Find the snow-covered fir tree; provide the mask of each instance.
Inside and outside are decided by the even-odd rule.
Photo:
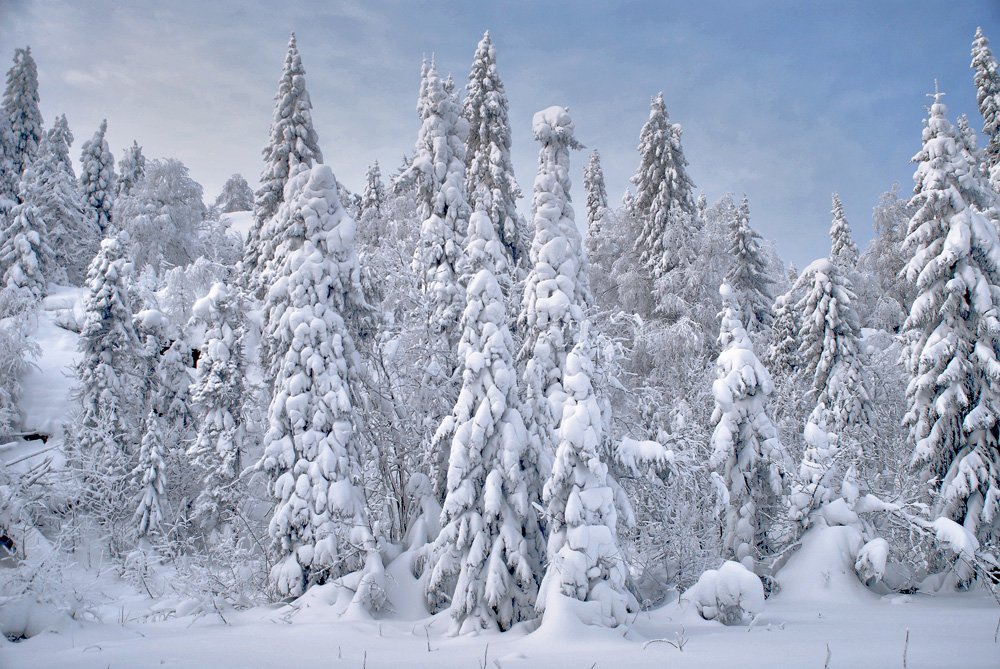
[[[387,194],[385,185],[381,178],[381,173],[378,161],[376,161],[367,168],[365,186],[361,196],[360,205],[360,214],[361,218],[381,216],[387,199]]]
[[[134,376],[140,356],[138,339],[132,322],[133,308],[126,282],[132,266],[123,255],[123,247],[118,238],[104,239],[88,270],[84,321],[79,340],[80,360],[77,367],[81,413],[76,425],[76,439],[90,494],[102,501],[117,490],[126,477],[129,458],[143,416],[139,409],[138,385]]]
[[[914,285],[906,279],[905,267],[908,261],[907,253],[902,249],[912,212],[906,199],[899,197],[899,184],[894,184],[892,189],[881,194],[873,212],[873,224],[875,235],[859,261],[859,271],[865,279],[861,284],[855,286],[859,299],[858,311],[864,327],[869,327],[897,331],[905,320],[914,296]]]
[[[135,478],[139,492],[138,501],[133,518],[137,535],[141,537],[158,531],[163,518],[162,504],[166,494],[166,466],[164,460],[163,426],[155,408],[151,408],[146,419],[144,436],[142,440],[138,463],[132,474]]]
[[[80,181],[86,217],[99,231],[102,236],[110,235],[110,230],[116,183],[116,176],[114,166],[114,159],[105,137],[108,122],[104,119],[93,137],[82,145]]]
[[[587,230],[588,239],[598,234],[601,222],[606,215],[608,207],[607,195],[604,177],[600,162],[599,152],[595,148],[590,156],[588,165],[584,169],[583,185],[587,196],[586,200],[588,225]]]
[[[586,264],[570,198],[569,152],[582,147],[573,136],[574,124],[565,108],[554,106],[535,113],[532,125],[535,139],[540,142],[539,169],[534,182],[533,209],[535,231],[530,253],[531,269],[525,282],[524,293],[518,324],[525,337],[519,356],[524,365],[522,376],[526,406],[526,423],[529,435],[544,453],[553,453],[556,442],[555,428],[561,416],[566,393],[562,385],[567,355],[576,343],[577,334],[590,298],[589,281],[586,275]]]
[[[249,390],[246,374],[245,345],[246,326],[244,322],[246,305],[240,294],[217,282],[193,307],[195,325],[204,328],[204,341],[198,361],[196,378],[190,389],[193,418],[197,431],[196,438],[186,452],[202,478],[202,491],[196,501],[193,514],[208,532],[232,520],[239,501],[236,486],[247,447],[244,408]]]
[[[836,216],[830,231],[833,242],[830,259],[818,259],[802,271],[795,288],[806,291],[796,308],[801,313],[800,344],[798,355],[801,372],[808,380],[815,405],[806,422],[804,433],[805,447],[799,472],[799,484],[792,495],[791,517],[805,521],[809,511],[831,500],[838,489],[847,470],[859,462],[865,442],[870,441],[873,403],[873,392],[867,357],[861,340],[860,323],[853,306],[854,294],[847,270],[833,261],[833,255],[839,247],[835,230],[839,224]]]
[[[222,191],[216,199],[214,204],[220,213],[230,213],[240,211],[252,211],[254,204],[254,194],[246,180],[241,174],[232,174],[224,185]]]
[[[977,91],[977,101],[980,113],[984,120],[983,133],[987,139],[985,150],[986,164],[985,169],[990,172],[1000,161],[1000,68],[989,47],[989,41],[984,35],[981,27],[977,27],[972,49],[972,58],[971,67],[974,71],[974,81]]]
[[[40,299],[46,294],[47,284],[45,272],[52,264],[52,252],[48,242],[48,230],[41,212],[32,199],[25,191],[30,190],[26,188],[22,190],[21,203],[13,208],[8,217],[9,221],[3,230],[0,242],[0,265],[3,269],[2,281],[4,290],[21,294],[34,300]],[[30,182],[21,182],[26,185]]]
[[[843,206],[838,194],[834,193],[832,197],[832,208],[833,222],[830,229],[830,235],[832,243],[829,259],[841,269],[851,271],[856,270],[859,257],[859,250],[852,236],[850,225],[847,221]]]
[[[797,369],[799,362],[798,352],[800,345],[799,335],[800,325],[800,319],[793,293],[777,296],[775,300],[774,310],[775,318],[773,326],[771,342],[764,357],[764,361],[768,369],[776,375],[789,374]]]
[[[746,319],[746,328],[749,333],[761,332],[771,327],[773,322],[771,286],[775,283],[769,273],[767,262],[760,247],[761,236],[750,227],[750,216],[748,200],[745,194],[743,200],[730,223],[729,240],[729,251],[733,262],[725,279],[739,302],[741,316]]]
[[[354,390],[361,362],[345,318],[350,318],[360,292],[358,259],[354,247],[355,222],[346,214],[337,197],[337,181],[330,167],[318,164],[297,173],[287,187],[278,216],[297,234],[284,239],[274,258],[280,261],[267,295],[265,336],[276,341],[273,351],[274,382],[263,455],[257,466],[267,475],[269,491],[276,503],[269,531],[279,558],[270,572],[272,586],[281,596],[297,596],[309,586],[357,573],[355,603],[371,610],[381,605],[381,560],[369,520],[361,469],[369,456],[363,452],[356,423]]]
[[[526,435],[513,358],[514,345],[506,316],[505,299],[496,275],[508,273],[509,257],[484,206],[479,206],[470,219],[466,255],[466,305],[462,318],[462,337],[457,349],[463,378],[462,388],[452,413],[444,419],[435,439],[451,441],[446,493],[441,514],[442,528],[434,545],[427,583],[427,601],[432,612],[448,606],[456,629],[509,628],[515,623],[533,616],[544,545],[535,507],[539,502],[540,477],[538,454]]]
[[[115,188],[115,196],[116,200],[131,193],[145,175],[146,160],[141,147],[134,139],[132,145],[126,148],[118,165],[119,173]]]
[[[37,69],[29,47],[15,49],[14,61],[6,76],[6,86],[3,97],[3,109],[4,120],[9,126],[11,133],[9,137],[11,151],[9,155],[14,173],[20,175],[29,167],[34,159],[43,136],[42,119],[39,108],[38,79]]]
[[[676,241],[689,231],[695,212],[692,190],[694,185],[686,171],[687,163],[681,145],[681,127],[677,124],[671,124],[665,106],[662,93],[652,100],[649,119],[640,132],[639,145],[640,163],[631,181],[636,187],[634,202],[635,213],[642,223],[640,233],[635,242],[635,248],[650,277],[657,280],[684,260],[675,256]]]
[[[969,203],[981,196],[974,191],[981,182],[969,177],[969,163],[962,157],[954,128],[946,117],[941,93],[936,93],[923,132],[923,148],[912,160],[919,165],[914,175],[915,187],[911,205],[917,210],[910,221],[905,247],[912,256],[906,268],[907,279],[916,284],[917,293],[905,326],[909,337],[910,382],[907,390],[908,410],[905,420],[914,449],[912,461],[929,482],[935,501],[933,512],[961,523],[981,541],[996,538],[1000,521],[1000,452],[997,441],[997,398],[1000,391],[997,354],[1000,340],[997,306],[1000,301],[1000,245],[993,223]]]
[[[773,539],[768,535],[778,511],[783,487],[782,467],[785,459],[784,451],[767,411],[767,402],[774,389],[770,375],[756,357],[752,343],[742,323],[739,296],[727,283],[720,288],[723,305],[719,342],[722,348],[717,360],[717,377],[712,388],[716,406],[712,419],[717,424],[711,438],[712,453],[709,466],[722,469],[718,492],[724,513],[723,540],[725,553],[739,561],[759,559],[773,551]]]
[[[38,156],[32,169],[35,174],[34,180],[29,186],[31,193],[30,199],[37,205],[48,230],[49,245],[52,250],[52,264],[44,269],[47,276],[59,283],[69,282],[75,285],[81,284],[86,274],[86,269],[95,254],[99,241],[98,231],[84,213],[82,198],[69,155],[69,147],[73,137],[64,115],[58,117],[42,142]]]
[[[478,44],[468,79],[462,113],[469,125],[465,159],[468,165],[466,187],[469,200],[481,203],[490,219],[497,226],[498,236],[506,251],[508,258],[506,272],[523,277],[526,266],[530,239],[524,220],[517,212],[516,202],[521,196],[520,188],[515,178],[510,155],[511,141],[507,96],[497,71],[496,50],[488,30]],[[509,290],[502,277],[497,277],[505,291]]]
[[[275,98],[275,105],[268,140],[262,151],[265,166],[260,177],[261,186],[254,196],[254,222],[249,232],[245,248],[245,270],[251,274],[247,278],[252,289],[259,293],[263,292],[265,286],[257,286],[259,275],[269,260],[274,247],[262,236],[262,228],[267,220],[273,217],[284,199],[284,191],[296,165],[302,165],[307,168],[323,161],[317,134],[312,121],[312,103],[305,84],[305,71],[293,32],[290,37],[282,73]]]
[[[13,160],[14,144],[13,136],[9,125],[4,119],[0,117],[0,217],[6,216],[17,202],[19,183],[19,174],[15,172]]]
[[[423,66],[421,92],[417,109],[422,121],[413,162],[396,183],[415,183],[419,215],[423,218],[411,265],[422,299],[418,316],[426,325],[421,337],[425,348],[421,386],[427,390],[428,416],[435,426],[455,400],[454,380],[458,364],[456,353],[459,333],[455,325],[464,310],[464,289],[461,283],[463,245],[470,212],[465,187],[465,144],[469,125],[461,115],[457,96],[449,94],[433,61]],[[440,501],[444,498],[449,443],[433,439],[429,451],[431,473],[435,494]]]
[[[614,627],[626,621],[628,598],[625,587],[628,569],[618,542],[618,513],[613,484],[599,450],[605,439],[605,424],[594,383],[593,351],[584,326],[578,341],[566,357],[562,383],[567,394],[558,430],[559,440],[551,473],[544,487],[544,505],[548,534],[548,562],[536,606],[541,613],[559,610],[558,598],[567,597],[588,603],[590,621]]]

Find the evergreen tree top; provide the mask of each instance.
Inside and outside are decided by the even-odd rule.
[[[842,268],[856,268],[859,255],[859,250],[852,237],[851,230],[844,211],[843,205],[837,193],[832,195],[832,208],[831,212],[833,216],[829,234],[832,242],[830,254],[830,259]]]
[[[39,104],[37,68],[29,47],[16,49],[12,67],[8,70],[2,108],[10,127],[13,153],[11,157],[15,172],[21,174],[37,153],[42,136],[42,120],[38,105]]]

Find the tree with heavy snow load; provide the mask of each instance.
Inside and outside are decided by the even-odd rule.
[[[424,63],[417,111],[422,121],[413,162],[397,179],[397,184],[415,184],[419,215],[423,218],[411,265],[422,300],[417,318],[425,319],[425,330],[419,335],[425,351],[422,355],[423,377],[420,384],[427,394],[421,401],[429,407],[427,414],[433,422],[445,414],[455,398],[455,385],[458,362],[455,354],[459,337],[457,324],[464,308],[464,289],[461,282],[463,248],[470,210],[466,195],[465,145],[469,123],[462,117],[457,95],[446,90],[446,82],[439,76],[435,62]],[[449,443],[434,439],[427,447],[431,478],[437,500],[444,500]]]
[[[426,583],[427,602],[432,611],[448,607],[456,630],[498,627],[504,631],[517,622],[533,617],[544,543],[536,511],[540,498],[539,456],[525,431],[513,357],[513,340],[507,323],[505,300],[497,275],[509,274],[509,257],[481,196],[470,219],[466,255],[466,305],[462,318],[462,337],[458,349],[463,385],[454,409],[443,421],[434,441],[450,440],[450,455],[446,491],[441,516],[442,527],[434,545]]]
[[[843,206],[838,194],[834,193],[832,197],[832,208],[833,220],[830,230],[830,235],[832,243],[829,260],[842,269],[851,271],[856,270],[859,254],[859,250],[852,236],[851,229],[846,217]]]
[[[64,115],[58,117],[42,142],[33,168],[34,178],[28,187],[31,193],[30,199],[36,204],[48,230],[49,245],[52,250],[52,266],[44,268],[48,277],[58,283],[70,282],[76,285],[80,284],[86,275],[86,269],[95,254],[99,240],[99,233],[92,220],[85,216],[82,197],[69,154],[69,148],[73,138]]]
[[[190,388],[193,418],[197,431],[194,441],[186,451],[202,479],[202,491],[195,502],[193,514],[207,531],[212,531],[233,518],[239,501],[235,485],[242,470],[242,460],[246,451],[246,425],[243,414],[248,389],[244,338],[246,334],[245,318],[246,304],[241,294],[220,283],[215,283],[204,297],[194,303],[192,325],[204,328],[204,339],[196,370],[196,377]]]
[[[216,199],[215,205],[220,213],[229,213],[241,211],[249,211],[253,210],[254,197],[253,192],[246,180],[241,174],[232,174],[223,186],[222,191]]]
[[[962,158],[954,128],[946,117],[941,93],[936,93],[923,132],[923,148],[912,160],[919,165],[914,175],[915,193],[909,204],[917,210],[910,221],[904,248],[912,254],[906,269],[907,279],[916,285],[917,293],[905,325],[909,340],[910,382],[907,389],[908,411],[905,418],[913,448],[912,462],[929,483],[934,499],[933,513],[958,522],[981,541],[997,537],[1000,526],[1000,455],[997,438],[997,408],[1000,395],[1000,362],[996,359],[1000,341],[1000,287],[1000,243],[991,221],[969,202],[977,201],[979,182],[969,176],[969,164]]]
[[[136,533],[140,537],[157,532],[163,519],[162,504],[166,494],[166,466],[164,460],[163,426],[155,408],[151,408],[146,420],[146,429],[142,440],[138,464],[133,473],[140,491],[137,507],[133,517],[136,527]]]
[[[329,167],[316,165],[296,173],[286,188],[284,200],[275,218],[286,222],[285,229],[297,232],[282,239],[274,257],[280,264],[275,268],[265,304],[265,336],[277,342],[272,349],[273,390],[263,456],[256,467],[267,475],[268,488],[276,503],[269,528],[279,559],[270,572],[272,587],[281,596],[298,596],[311,585],[352,576],[355,604],[373,610],[382,604],[382,562],[370,524],[363,482],[363,465],[368,457],[360,443],[355,406],[360,360],[348,325],[360,291],[358,259],[354,247],[355,223],[345,212],[337,196],[337,181]]]
[[[833,500],[847,471],[861,461],[865,442],[873,436],[870,429],[873,407],[873,389],[867,366],[867,358],[861,340],[859,319],[854,309],[853,287],[844,269],[833,261],[838,248],[834,232],[839,224],[835,217],[831,231],[834,241],[830,259],[816,260],[803,271],[794,289],[805,292],[797,307],[802,319],[798,355],[800,373],[810,380],[810,395],[816,403],[807,420],[804,432],[805,448],[799,472],[799,480],[791,494],[791,518],[807,523],[809,512]]]
[[[146,159],[142,152],[142,148],[134,139],[132,145],[125,149],[121,160],[118,165],[119,173],[115,191],[116,200],[129,194],[142,179],[145,173]]]
[[[605,181],[598,151],[594,149],[590,156],[588,164],[584,169],[583,185],[587,196],[586,200],[588,225],[586,235],[588,240],[595,237],[600,233],[601,222],[607,213],[608,205]]]
[[[533,208],[535,231],[530,253],[531,269],[525,283],[524,294],[518,324],[525,337],[519,355],[524,365],[522,379],[526,401],[526,420],[529,436],[536,441],[541,452],[553,453],[556,441],[555,428],[561,416],[566,394],[562,386],[567,355],[576,342],[578,330],[585,317],[585,310],[591,298],[580,234],[576,226],[570,197],[569,151],[581,147],[573,136],[574,124],[566,110],[560,107],[550,107],[535,114],[533,120],[534,137],[541,143],[538,172],[534,184]]]
[[[86,214],[89,220],[99,231],[102,237],[110,235],[116,180],[114,160],[105,137],[108,122],[104,119],[93,137],[82,145],[80,182]]]
[[[285,190],[298,165],[308,168],[323,162],[317,134],[312,122],[312,106],[305,82],[305,73],[294,32],[290,37],[282,74],[278,86],[268,140],[262,151],[265,166],[260,177],[261,186],[255,194],[253,225],[249,231],[245,249],[244,268],[248,285],[259,297],[267,288],[259,276],[269,261],[275,244],[264,235],[263,227],[277,212],[280,205],[284,200]]]
[[[723,304],[719,342],[722,348],[717,360],[717,378],[712,385],[716,406],[712,419],[717,423],[710,441],[713,449],[709,465],[722,471],[718,493],[724,513],[723,544],[726,553],[742,563],[766,555],[774,549],[769,531],[777,511],[783,488],[783,468],[786,456],[767,412],[767,401],[773,390],[772,378],[754,354],[752,342],[743,326],[738,298],[731,286],[724,283],[720,288]]]
[[[548,564],[542,582],[536,607],[544,615],[553,616],[566,607],[566,598],[586,603],[585,607],[575,607],[583,621],[593,624],[615,626],[625,622],[629,598],[625,586],[628,570],[617,536],[618,510],[616,503],[616,485],[600,455],[606,429],[594,385],[593,349],[584,324],[578,341],[566,358],[562,383],[566,393],[558,430],[559,439],[551,472],[544,486],[543,502],[548,533]]]
[[[3,290],[22,295],[32,300],[39,300],[45,295],[47,288],[46,271],[52,267],[52,252],[48,242],[48,230],[41,212],[34,202],[30,192],[30,185],[34,178],[29,167],[29,179],[22,182],[22,201],[11,210],[8,223],[3,230],[2,240],[0,240],[0,265],[3,269]]]
[[[30,166],[36,155],[43,137],[42,119],[39,107],[38,82],[37,68],[29,47],[15,49],[14,61],[6,76],[6,86],[3,97],[2,107],[5,125],[10,129],[9,142],[11,167],[14,175],[20,175]]]

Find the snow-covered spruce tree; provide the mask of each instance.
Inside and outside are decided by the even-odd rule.
[[[764,361],[768,369],[778,376],[791,374],[798,368],[799,362],[798,352],[800,345],[799,335],[800,327],[800,317],[794,297],[792,293],[776,297],[774,308],[775,319],[773,325],[771,342],[764,357]]]
[[[252,211],[254,204],[254,194],[246,180],[241,174],[233,174],[225,183],[221,192],[214,202],[220,213],[230,213],[240,211]]]
[[[17,202],[19,183],[19,175],[15,172],[13,160],[14,144],[13,135],[8,123],[0,117],[0,217],[6,216]]]
[[[582,147],[573,136],[574,124],[565,108],[554,106],[535,113],[532,125],[535,139],[540,142],[539,169],[534,182],[533,208],[535,233],[530,251],[531,269],[525,282],[524,293],[518,324],[525,338],[518,356],[524,365],[522,376],[526,404],[525,420],[529,435],[542,453],[554,453],[556,441],[555,428],[561,416],[566,393],[562,385],[567,355],[574,345],[590,297],[585,258],[570,199],[569,152]]]
[[[371,216],[377,217],[382,215],[387,198],[387,194],[385,185],[381,178],[381,173],[378,161],[376,161],[367,168],[365,186],[361,196],[360,205],[360,215],[362,219]]]
[[[138,463],[132,474],[136,481],[136,487],[140,490],[133,520],[136,526],[136,533],[140,537],[157,532],[163,519],[162,503],[166,494],[166,466],[164,460],[163,426],[155,408],[151,408],[145,422],[145,432],[142,440]]]
[[[859,271],[867,279],[860,285],[856,285],[860,305],[857,310],[862,318],[862,326],[892,331],[897,331],[902,325],[910,308],[914,294],[914,285],[906,279],[905,267],[909,258],[902,248],[909,221],[913,213],[906,200],[899,197],[899,186],[897,182],[892,189],[881,194],[873,212],[873,226],[876,233],[859,261]]]
[[[637,187],[634,201],[635,213],[642,223],[641,231],[635,242],[635,248],[650,277],[656,281],[684,260],[675,256],[676,242],[691,225],[695,214],[695,206],[691,191],[695,187],[686,171],[687,163],[680,143],[681,126],[670,123],[661,92],[652,102],[649,119],[640,132],[639,147],[640,163],[631,181]]]
[[[583,617],[585,622],[613,626],[623,624],[626,619],[628,599],[625,586],[628,570],[617,537],[618,512],[611,478],[599,450],[605,439],[604,419],[593,383],[594,378],[593,351],[584,326],[579,340],[567,356],[562,382],[567,394],[558,430],[559,438],[551,473],[544,487],[544,506],[548,532],[548,563],[542,582],[536,606],[539,612],[554,614],[565,606],[559,600],[570,598],[585,602],[588,612]]]
[[[729,237],[729,247],[732,263],[726,277],[726,281],[734,293],[739,303],[742,316],[746,319],[746,330],[751,333],[761,332],[771,327],[773,322],[771,286],[774,282],[768,271],[768,267],[760,247],[760,235],[749,226],[750,216],[748,198],[744,195],[743,200],[730,224]]]
[[[24,188],[21,197],[22,203],[15,206],[10,213],[0,241],[0,265],[3,269],[3,290],[21,294],[33,300],[39,300],[45,295],[47,287],[45,272],[52,264],[52,252],[48,243],[48,231],[41,213],[28,193],[30,189]],[[34,181],[34,176],[30,175],[30,180]]]
[[[78,393],[81,403],[81,413],[76,425],[75,446],[82,471],[86,502],[97,511],[111,510],[120,515],[122,493],[128,494],[125,485],[130,464],[132,446],[138,439],[137,427],[142,421],[135,372],[139,358],[139,342],[132,323],[133,310],[126,283],[131,266],[123,255],[123,246],[116,237],[104,240],[88,271],[84,321],[79,340],[80,360],[77,366],[79,380]],[[113,524],[123,518],[110,517],[105,519]]]
[[[129,235],[126,251],[136,268],[141,270],[150,264],[159,275],[171,267],[186,266],[202,253],[201,232],[206,213],[201,185],[190,177],[187,167],[176,158],[152,160],[146,164],[144,177],[129,193],[115,202],[113,213],[116,228],[128,231]]]
[[[773,390],[772,378],[754,354],[752,342],[743,326],[738,294],[725,282],[720,289],[723,305],[721,329],[719,340],[722,349],[717,360],[717,378],[712,386],[716,405],[712,421],[717,423],[711,439],[713,451],[709,463],[712,468],[722,467],[719,493],[724,514],[723,542],[726,555],[742,562],[758,559],[769,554],[774,548],[769,532],[778,511],[783,487],[782,467],[786,456],[767,412],[767,401]]]
[[[442,528],[433,547],[426,587],[427,602],[432,611],[449,607],[455,630],[487,628],[508,629],[515,623],[533,616],[544,544],[535,509],[539,501],[540,477],[537,452],[527,438],[521,410],[513,352],[514,345],[506,317],[505,299],[496,275],[507,273],[508,254],[481,200],[469,222],[466,256],[466,305],[462,318],[462,336],[458,349],[463,379],[462,388],[452,413],[443,420],[436,439],[450,439],[450,455],[446,492],[441,515]]]
[[[243,412],[247,391],[245,349],[244,341],[246,304],[239,293],[231,290],[222,283],[216,283],[193,307],[195,324],[204,328],[204,340],[197,366],[197,376],[190,389],[193,418],[198,432],[187,453],[202,479],[202,491],[195,502],[193,514],[203,528],[209,532],[232,520],[239,501],[235,488],[246,449],[246,427]]]
[[[455,400],[456,352],[459,333],[455,326],[464,308],[464,290],[460,282],[462,253],[470,212],[465,189],[465,144],[469,125],[461,115],[456,96],[448,93],[433,61],[424,66],[418,109],[422,122],[413,163],[400,177],[401,182],[416,183],[418,208],[423,218],[411,265],[422,299],[420,317],[426,325],[421,337],[425,352],[422,363],[423,377],[421,384],[428,394],[419,401],[428,408],[427,417],[436,426]],[[431,476],[436,496],[442,502],[445,492],[449,442],[433,439],[429,451]]]
[[[590,156],[589,163],[584,169],[583,185],[587,196],[586,200],[588,224],[587,229],[587,239],[595,237],[599,234],[601,222],[607,213],[608,203],[604,177],[600,162],[599,152],[595,148]]]
[[[984,120],[983,133],[987,138],[987,145],[985,149],[986,171],[991,171],[1000,161],[1000,68],[989,47],[989,41],[984,35],[981,27],[977,27],[972,49],[972,61],[970,66],[974,71],[974,81],[977,91],[977,100],[980,113]]]
[[[517,211],[516,202],[521,196],[520,188],[515,178],[510,155],[511,137],[508,115],[508,103],[503,84],[497,72],[496,50],[488,30],[477,47],[469,76],[462,112],[469,125],[465,157],[467,164],[466,190],[469,200],[481,203],[490,219],[497,227],[498,236],[506,251],[508,258],[506,272],[522,278],[526,271],[530,241],[525,222]],[[509,290],[502,276],[497,278],[505,292]]]
[[[362,474],[367,455],[361,450],[354,404],[360,359],[346,321],[360,291],[358,259],[354,247],[355,224],[338,201],[336,177],[328,166],[318,165],[298,173],[288,185],[277,218],[286,219],[298,234],[283,240],[275,258],[282,260],[267,294],[265,336],[275,340],[274,381],[263,455],[257,467],[265,473],[276,505],[269,529],[279,557],[269,576],[276,592],[282,596],[298,596],[311,585],[355,574],[355,603],[367,609],[379,608],[383,597],[380,582],[382,563],[369,521]]]
[[[806,422],[804,433],[805,447],[799,472],[799,480],[791,495],[791,518],[807,523],[809,512],[832,500],[839,489],[845,473],[860,460],[865,442],[870,441],[873,403],[873,389],[860,334],[860,323],[853,306],[853,287],[845,269],[835,263],[832,258],[838,247],[834,230],[839,226],[836,216],[830,231],[834,242],[830,259],[819,259],[810,264],[798,278],[795,289],[806,291],[796,308],[801,314],[799,359],[801,373],[810,381],[810,394],[816,403]]]
[[[102,236],[108,236],[111,232],[112,211],[116,181],[113,156],[109,149],[105,136],[108,122],[104,119],[93,137],[82,145],[80,183],[87,217],[97,228]]]
[[[31,194],[30,199],[36,204],[48,230],[49,245],[52,250],[52,263],[44,269],[48,278],[59,283],[68,282],[80,286],[86,275],[86,269],[95,254],[99,241],[98,231],[91,221],[85,217],[81,195],[69,156],[69,146],[73,138],[64,115],[57,118],[43,141],[33,168],[35,178],[30,186]]]
[[[133,140],[133,144],[124,150],[122,158],[118,165],[119,173],[115,188],[115,196],[116,200],[129,194],[143,178],[145,173],[146,159],[142,151],[142,147],[138,145],[137,141]]]
[[[1000,383],[997,356],[1000,339],[997,306],[1000,300],[1000,246],[995,228],[985,216],[967,203],[979,197],[973,190],[979,182],[969,178],[967,162],[961,157],[953,126],[947,121],[941,93],[936,93],[923,132],[923,148],[912,160],[919,165],[914,175],[915,187],[911,206],[917,209],[909,224],[905,247],[912,255],[906,269],[907,280],[916,283],[917,293],[905,326],[909,338],[910,382],[906,392],[909,406],[905,419],[913,449],[912,464],[923,472],[934,497],[933,513],[960,522],[981,541],[996,541],[1000,528],[1000,451],[997,444],[997,406]]]
[[[42,121],[39,105],[37,69],[29,47],[15,49],[14,61],[6,76],[6,86],[3,97],[4,120],[10,127],[11,152],[10,157],[14,173],[20,175],[29,167],[34,159],[43,136]]]
[[[284,191],[295,165],[304,165],[307,169],[323,161],[312,119],[312,105],[305,83],[305,72],[293,32],[290,37],[282,74],[275,97],[275,105],[268,140],[262,151],[265,165],[260,178],[261,187],[256,193],[253,207],[254,222],[249,232],[245,248],[244,270],[250,274],[246,278],[251,289],[261,295],[267,287],[259,284],[259,273],[263,270],[274,247],[262,237],[262,228],[267,220],[274,216],[284,198]]]
[[[829,259],[843,270],[856,271],[859,255],[859,250],[852,236],[851,229],[845,215],[843,205],[837,193],[832,195],[832,208],[833,222],[830,229],[830,235],[832,243]]]

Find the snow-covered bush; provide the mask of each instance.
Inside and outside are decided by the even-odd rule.
[[[708,570],[698,579],[697,583],[684,593],[683,599],[692,602],[701,616],[707,620],[717,620],[726,625],[736,625],[742,623],[746,618],[755,616],[763,610],[765,600],[762,581],[758,576],[738,562],[726,561],[716,570]]]

